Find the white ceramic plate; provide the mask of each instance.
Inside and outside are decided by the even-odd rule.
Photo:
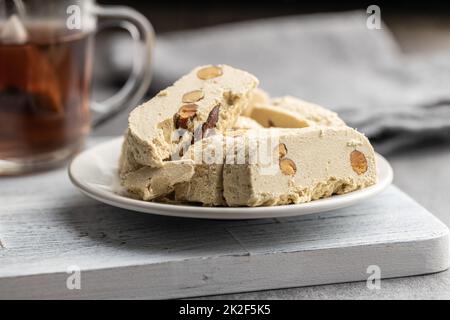
[[[363,201],[379,193],[389,186],[393,179],[393,172],[391,166],[382,156],[377,154],[377,161],[379,182],[374,186],[343,195],[337,195],[329,198],[313,201],[309,203],[271,207],[259,207],[251,208],[241,207],[237,208],[192,206],[188,205],[177,205],[149,202],[133,199],[121,194],[118,182],[117,167],[123,138],[116,139],[100,144],[78,155],[72,162],[69,168],[69,176],[74,185],[87,195],[97,200],[110,205],[130,210],[147,213],[178,217],[212,219],[256,219],[282,217],[296,216],[327,211],[350,206]]]

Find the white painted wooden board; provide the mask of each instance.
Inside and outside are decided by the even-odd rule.
[[[367,279],[366,269],[370,265],[378,265],[384,278],[439,272],[449,267],[448,229],[431,214],[393,186],[385,192],[361,205],[332,212],[294,218],[251,221],[206,221],[171,218],[136,213],[103,205],[82,195],[71,186],[64,169],[34,176],[0,179],[0,298],[178,298],[363,280]],[[74,265],[81,267],[81,290],[66,289],[67,268]]]

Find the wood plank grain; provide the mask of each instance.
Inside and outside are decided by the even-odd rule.
[[[210,221],[162,217],[132,212],[98,203],[82,195],[70,185],[65,170],[61,170],[35,176],[0,181],[2,192],[0,216],[0,236],[5,248],[0,251],[0,298],[178,298],[236,292],[363,280],[367,278],[366,268],[374,263],[380,267],[385,278],[437,272],[448,268],[448,229],[432,215],[395,187],[360,205],[331,212],[299,217],[250,221]],[[73,265],[81,267],[82,289],[70,291],[66,288],[67,268]]]

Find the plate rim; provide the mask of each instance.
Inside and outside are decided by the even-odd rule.
[[[72,159],[68,167],[68,176],[74,186],[87,196],[103,203],[120,208],[143,213],[174,217],[219,220],[245,220],[279,218],[291,217],[330,211],[347,207],[361,202],[378,194],[387,188],[392,183],[394,175],[392,167],[386,159],[381,155],[375,152],[378,171],[383,166],[386,170],[386,177],[382,180],[378,180],[377,184],[372,186],[345,194],[317,200],[306,203],[276,206],[262,207],[212,207],[181,205],[151,202],[130,198],[93,187],[77,178],[75,171],[78,161],[87,155],[102,147],[104,148],[108,145],[120,144],[123,140],[123,137],[116,137],[100,143],[79,153],[76,157]],[[358,195],[358,200],[353,198]]]

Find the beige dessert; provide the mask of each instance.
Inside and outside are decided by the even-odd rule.
[[[255,146],[246,148],[246,164],[224,164],[223,183],[224,197],[228,206],[269,206],[301,203],[326,197],[336,194],[343,194],[375,184],[377,180],[375,158],[374,151],[367,138],[355,130],[348,127],[318,127],[302,128],[304,129],[280,129],[272,130],[278,138],[277,145],[272,147],[277,158],[277,168],[261,162],[248,163],[251,156],[255,154]],[[258,139],[257,144],[270,144]],[[250,137],[248,144],[252,145]]]
[[[258,105],[265,104],[267,104],[266,105],[270,103],[270,97],[268,93],[258,87],[251,92],[248,104],[247,106],[242,113],[242,116],[249,117],[251,117],[252,112],[254,107]]]
[[[230,206],[269,206],[300,203],[349,192],[375,184],[377,180],[374,151],[367,139],[360,133],[348,127],[327,127],[315,126],[310,128],[296,129],[268,129],[235,131],[235,134],[225,136],[219,135],[204,140],[196,144],[185,157],[191,159],[196,163],[194,175],[190,180],[175,187],[176,199],[180,201],[197,202],[209,206],[225,205]]]
[[[176,184],[188,181],[191,179],[194,173],[194,162],[190,160],[174,161],[165,161],[163,167],[155,168],[141,165],[136,162],[129,150],[128,142],[125,140],[122,146],[121,154],[119,162],[119,176],[121,181],[121,185],[129,192],[133,194],[138,198],[147,201],[155,199],[173,192]]]
[[[177,184],[174,189],[175,191],[175,200],[181,202],[186,202],[199,203],[208,206],[226,206],[223,196],[223,164],[196,164],[192,178],[188,181],[183,183]]]
[[[286,97],[278,98],[271,100],[270,103],[260,104],[253,106],[250,117],[256,121],[264,127],[293,128],[301,128],[315,125],[330,126],[345,126],[345,123],[339,118],[337,114],[320,106],[293,97],[287,96]]]
[[[122,180],[126,175],[143,167],[143,166],[135,161],[133,156],[129,149],[129,145],[126,139],[125,139],[122,145],[121,153],[119,161],[119,175]],[[127,136],[127,133],[125,133],[125,136]]]
[[[197,203],[209,206],[270,206],[302,203],[338,194],[346,193],[375,184],[377,180],[374,150],[365,136],[353,129],[346,126],[337,114],[322,107],[289,96],[273,99],[263,91],[257,88],[258,80],[248,73],[225,65],[198,67],[145,104],[131,112],[119,163],[119,173],[123,187],[145,202],[166,198],[176,202]]]
[[[181,160],[177,161],[171,161],[165,162],[163,167],[159,168],[143,167],[137,170],[121,176],[122,186],[142,200],[148,201],[168,194],[174,191],[175,185],[190,180],[194,174],[194,162],[190,160]]]
[[[253,119],[245,116],[239,116],[234,126],[233,127],[234,130],[245,129],[258,129],[263,128],[263,126]]]
[[[224,65],[199,67],[180,79],[172,86],[162,91],[154,98],[132,111],[129,118],[129,129],[126,137],[129,151],[137,163],[147,166],[156,167],[162,167],[164,162],[171,159],[172,155],[182,156],[183,151],[189,147],[194,138],[201,139],[211,130],[223,132],[232,127],[235,123],[238,117],[247,106],[251,93],[258,84],[258,80],[249,73]]]
[[[223,166],[226,153],[226,136],[222,135],[218,135],[196,142],[189,150],[189,152],[184,155],[183,159],[188,159],[194,161],[195,165],[194,173],[192,177],[189,181],[179,184],[175,188],[175,199],[178,201],[200,203],[206,206],[222,206],[226,205],[223,196]],[[238,132],[244,133],[246,129]],[[230,131],[234,133],[239,131]]]
[[[195,165],[194,174],[190,180],[186,182],[178,184],[175,188],[175,200],[183,202],[189,202],[200,203],[206,206],[227,206],[223,196],[223,168],[226,161],[227,155],[234,158],[234,149],[239,146],[235,139],[237,137],[246,137],[249,129],[244,128],[227,131],[225,135],[218,135],[196,142],[182,158],[194,161]]]

